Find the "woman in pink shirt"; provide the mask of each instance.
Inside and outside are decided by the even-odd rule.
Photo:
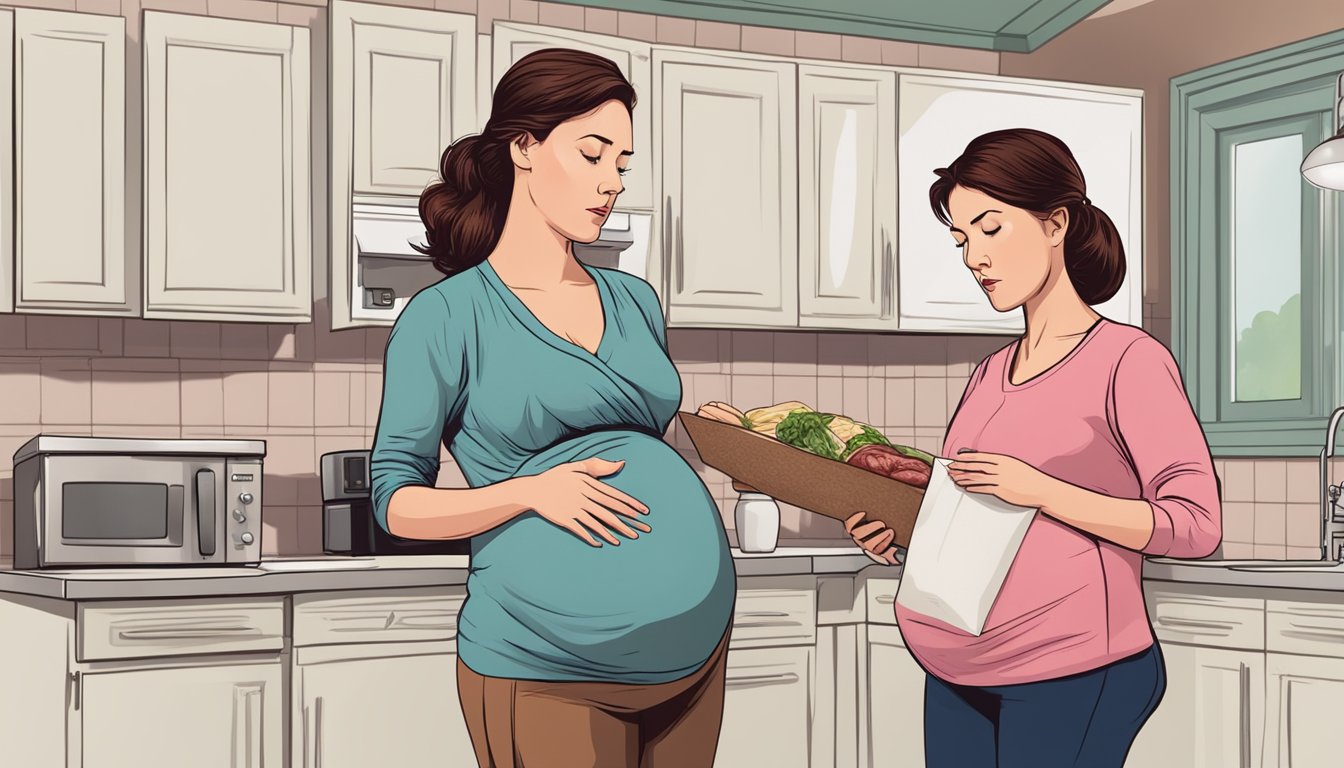
[[[966,265],[998,312],[1024,311],[1026,334],[984,359],[975,370],[948,428],[942,455],[954,458],[949,475],[968,492],[991,494],[1009,503],[1039,508],[979,637],[897,605],[897,624],[910,651],[928,674],[925,690],[926,765],[930,768],[1122,767],[1131,743],[1166,691],[1164,666],[1147,617],[1140,580],[1144,555],[1196,558],[1212,554],[1222,537],[1219,491],[1208,448],[1169,350],[1140,328],[1104,319],[1092,307],[1115,295],[1126,273],[1123,247],[1110,217],[1089,202],[1081,169],[1063,141],[1039,131],[1015,128],[977,137],[948,168],[938,169],[929,195],[935,215],[947,225]],[[862,523],[862,512],[847,522],[851,534],[876,560],[896,564],[891,532],[879,522]]]

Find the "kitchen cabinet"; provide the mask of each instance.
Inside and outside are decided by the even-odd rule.
[[[356,202],[402,202],[413,206],[426,186],[438,179],[441,154],[454,140],[479,131],[485,116],[477,116],[478,62],[476,16],[339,0],[331,4],[330,55],[330,285],[331,329],[393,325],[396,313],[364,311],[364,279],[368,270],[412,271],[425,285],[442,278],[425,257],[418,259],[380,259],[377,263],[359,262],[351,217]]]
[[[312,314],[310,188],[310,74],[309,31],[304,27],[148,11],[144,12],[144,316],[148,318],[235,321],[309,322]]]
[[[889,70],[811,65],[799,65],[798,171],[799,175],[799,326],[814,328],[890,330],[897,329],[895,260],[897,201],[896,147],[891,140],[896,128],[896,75]]]
[[[15,267],[13,230],[14,184],[13,109],[14,11],[10,9],[0,9],[0,313],[9,313],[14,311],[14,275]]]
[[[1161,643],[1168,682],[1163,699],[1138,736],[1127,758],[1127,766],[1151,768],[1218,768],[1259,766],[1260,735],[1265,703],[1265,656],[1263,652],[1172,643]]]
[[[474,16],[373,4],[337,1],[332,3],[331,48],[332,111],[333,157],[338,151],[343,161],[340,182],[355,194],[419,196],[425,187],[438,178],[440,158],[445,148],[456,139],[478,130],[475,112],[476,23]]]
[[[784,768],[809,766],[812,747],[811,720],[814,671],[814,648],[807,646],[730,650],[727,661],[724,713],[715,765],[730,768],[745,766],[768,766]]]
[[[125,315],[139,311],[138,260],[127,258],[125,243],[125,19],[121,17],[21,8],[13,11],[12,99],[2,98],[6,109],[13,108],[14,248],[14,309],[27,313]]]
[[[456,619],[466,595],[463,588],[413,588],[399,590],[312,593],[294,596],[294,647],[291,764],[301,768],[353,768],[379,764],[400,766],[475,765],[475,759],[456,689]]]
[[[1125,763],[1136,768],[1225,768],[1232,766],[1251,768],[1260,765],[1265,705],[1265,627],[1263,599],[1246,596],[1244,591],[1216,585],[1146,584],[1146,600],[1154,633],[1161,647],[1168,683],[1162,701],[1139,733]]]
[[[1313,768],[1338,765],[1340,761],[1335,712],[1344,693],[1344,658],[1339,651],[1344,645],[1344,607],[1339,604],[1337,595],[1299,593],[1286,598],[1272,597],[1267,600],[1266,712],[1263,767],[1268,768]]]
[[[974,138],[989,131],[1017,127],[1038,129],[1052,134],[1067,144],[1083,171],[1090,200],[1108,214],[1117,227],[1126,253],[1127,276],[1115,298],[1096,306],[1099,313],[1118,322],[1140,325],[1142,285],[1142,96],[1141,91],[989,76],[902,71],[899,78],[899,126],[896,139],[899,171],[898,302],[900,327],[905,330],[983,333],[1022,333],[1022,312],[997,313],[966,266],[945,225],[937,220],[928,205],[928,190],[935,177],[933,169],[951,164]]]
[[[457,695],[456,678],[457,657],[454,644],[442,642],[382,643],[299,650],[307,660],[295,665],[294,686],[299,712],[293,746],[292,764],[298,768],[361,768],[374,765],[405,766],[474,765],[474,756]]]
[[[82,712],[77,724],[82,738],[81,761],[82,768],[178,768],[281,768],[283,764],[285,694],[282,683],[283,665],[277,657],[256,662],[83,673],[74,707]]]
[[[875,768],[890,766],[924,766],[924,690],[926,674],[908,650],[897,626],[870,624],[867,629],[866,665],[867,673],[864,677],[866,738],[862,746],[860,765]]]
[[[648,43],[612,36],[525,24],[496,22],[493,27],[493,46],[492,91],[513,64],[530,53],[547,48],[568,48],[602,56],[614,62],[633,86],[636,94],[636,104],[632,115],[634,151],[623,179],[625,190],[617,199],[616,208],[645,211],[654,209],[653,178],[654,153],[651,138],[651,104],[654,100],[650,83],[652,76],[651,47]]]
[[[717,327],[798,327],[798,303],[796,66],[790,61],[669,49],[654,49],[654,99],[660,111],[654,127],[662,233],[661,251],[666,273],[666,299],[669,325]]]

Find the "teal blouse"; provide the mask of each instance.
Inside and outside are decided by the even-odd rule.
[[[656,294],[645,280],[614,270],[585,266],[596,282],[606,326],[595,355],[548,330],[485,262],[419,291],[405,306],[392,330],[386,352],[382,403],[371,460],[373,510],[385,530],[388,500],[401,485],[435,485],[442,441],[473,488],[540,472],[562,463],[593,457],[627,462],[619,472],[599,479],[647,504],[651,532],[596,549],[531,510],[473,539],[466,599],[459,622],[458,648],[462,662],[481,675],[516,679],[662,683],[697,671],[727,631],[735,598],[735,573],[719,510],[695,471],[662,438],[681,401],[680,377],[668,355],[665,328]]]

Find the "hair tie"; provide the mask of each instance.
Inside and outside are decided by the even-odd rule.
[[[1083,195],[1081,203],[1085,206],[1090,206],[1091,202],[1089,198],[1085,195]]]

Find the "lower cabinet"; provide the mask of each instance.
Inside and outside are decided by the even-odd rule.
[[[1125,763],[1131,768],[1250,768],[1260,765],[1261,726],[1263,722],[1265,698],[1265,654],[1258,651],[1216,648],[1163,642],[1161,646],[1167,675],[1167,689],[1160,704],[1138,735]]]
[[[1340,754],[1338,712],[1344,697],[1344,658],[1325,658],[1291,654],[1269,653],[1267,659],[1265,750],[1263,764],[1264,768],[1337,768],[1344,759]]]
[[[866,688],[867,736],[860,764],[872,768],[922,768],[924,764],[924,738],[923,727],[925,674],[905,645],[897,626],[870,624],[867,629],[867,684]]]
[[[724,768],[744,768],[748,766],[770,766],[774,768],[806,767],[811,765],[812,713],[815,648],[807,646],[779,648],[755,648],[730,651],[728,655],[724,713],[715,765]]]
[[[208,666],[181,666],[125,671],[88,672],[82,675],[78,724],[82,737],[82,762],[70,762],[88,768],[276,768],[284,766],[284,729],[285,693],[282,684],[284,664],[278,657],[250,663],[218,663]]]
[[[361,768],[379,765],[406,767],[476,766],[475,759],[462,714],[455,683],[457,657],[452,642],[382,643],[297,649],[292,689],[295,707],[291,755],[293,768]]]

